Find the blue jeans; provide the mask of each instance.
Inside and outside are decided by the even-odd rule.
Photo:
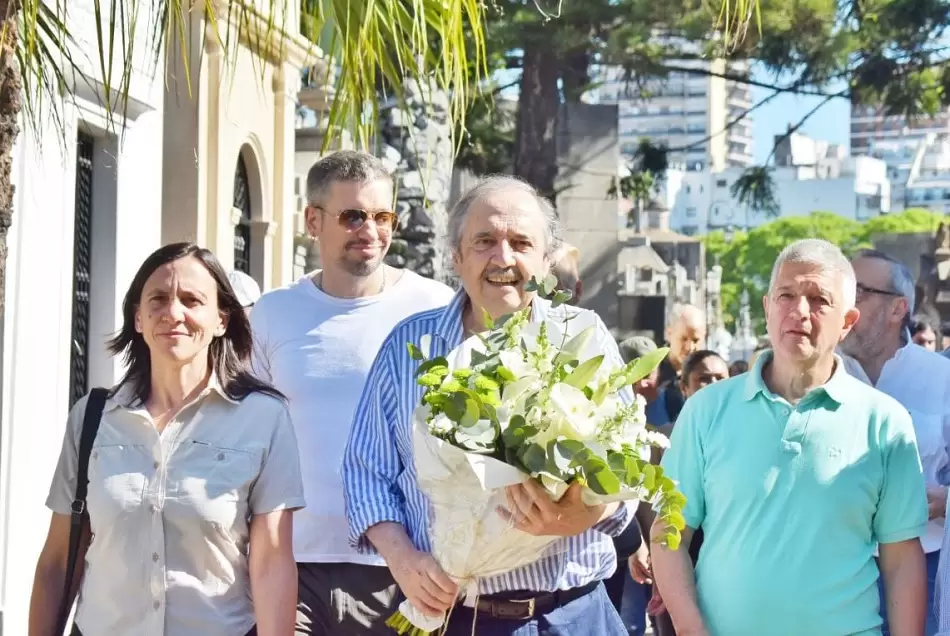
[[[927,584],[927,608],[925,632],[925,636],[935,636],[938,630],[937,618],[935,607],[935,589],[940,552],[940,550],[925,554],[926,562]],[[884,621],[882,628],[882,632],[883,636],[890,636],[888,621],[887,620],[883,581],[879,579],[878,585],[879,589],[881,609],[881,615]]]
[[[498,619],[483,615],[474,616],[473,609],[458,605],[452,610],[445,636],[470,636],[473,632],[479,636],[626,636],[627,632],[617,612],[611,603],[601,583],[591,592],[543,615],[527,620]]]
[[[622,620],[627,627],[629,636],[644,636],[648,620],[652,622],[652,617],[647,618],[646,607],[652,594],[652,586],[638,583],[628,576],[625,586],[621,614]]]

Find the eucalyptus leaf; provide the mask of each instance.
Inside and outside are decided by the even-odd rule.
[[[557,288],[558,281],[557,277],[553,274],[549,273],[544,279],[541,284],[541,289],[545,297],[551,296]]]
[[[539,282],[536,277],[532,276],[530,280],[524,285],[524,290],[527,292],[534,292],[539,290]]]
[[[545,470],[547,456],[544,449],[539,444],[533,443],[525,445],[520,455],[521,462],[530,473],[535,474]]]
[[[621,483],[618,477],[611,471],[605,468],[592,473],[587,471],[586,476],[588,485],[594,493],[604,495],[610,495],[618,493],[621,487]]]
[[[568,302],[573,296],[572,292],[565,290],[558,290],[554,295],[552,302],[552,307],[557,307]]]

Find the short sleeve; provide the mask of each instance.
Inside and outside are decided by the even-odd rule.
[[[893,410],[888,413],[883,423],[880,436],[884,472],[878,506],[873,523],[874,536],[880,544],[893,543],[921,537],[925,532],[928,520],[928,507],[924,477],[911,418],[905,409],[895,404]]]
[[[79,400],[73,407],[68,416],[59,459],[54,472],[46,503],[47,507],[56,513],[70,516],[72,503],[75,496],[78,467],[78,448],[82,422],[84,418],[85,409],[88,399],[88,395]]]
[[[260,472],[249,493],[249,506],[251,514],[259,515],[281,510],[295,510],[305,507],[298,446],[288,409],[281,403],[268,449]]]
[[[274,382],[270,367],[269,348],[266,315],[266,305],[259,302],[252,308],[249,319],[252,335],[252,371],[256,377],[269,383]]]
[[[700,527],[705,517],[704,475],[705,469],[705,459],[702,442],[701,419],[703,413],[712,412],[701,405],[702,398],[698,395],[686,401],[670,437],[670,446],[664,453],[661,464],[665,474],[677,483],[677,488],[687,499],[683,512],[687,526],[695,530]]]

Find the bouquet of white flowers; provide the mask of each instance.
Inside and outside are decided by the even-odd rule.
[[[531,321],[531,307],[494,321],[486,316],[487,331],[469,339],[447,356],[428,359],[420,346],[408,343],[409,355],[421,362],[415,374],[426,392],[414,414],[413,451],[419,486],[429,499],[431,514],[429,532],[433,557],[471,600],[478,595],[478,579],[502,574],[531,563],[549,554],[556,537],[530,535],[512,527],[495,509],[506,506],[505,486],[521,483],[529,477],[538,480],[556,501],[574,481],[584,486],[584,500],[588,505],[624,500],[650,501],[667,527],[665,543],[674,549],[680,544],[685,498],[659,467],[649,464],[649,446],[667,447],[667,437],[646,427],[642,397],[627,404],[618,393],[652,372],[668,352],[663,348],[623,366],[608,364],[594,337],[597,330],[589,312],[566,310],[564,320]],[[401,634],[423,635],[436,631],[447,619],[426,617],[406,600],[387,623]],[[570,299],[569,292],[553,292],[557,280],[550,276],[540,283],[533,278],[526,288],[552,300],[555,307]]]

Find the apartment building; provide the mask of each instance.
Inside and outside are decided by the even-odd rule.
[[[655,143],[664,143],[671,149],[670,162],[686,166],[688,170],[717,172],[730,168],[748,167],[753,163],[752,140],[752,116],[744,116],[752,105],[751,86],[726,79],[726,75],[748,73],[748,63],[681,59],[670,64],[683,70],[671,71],[666,77],[641,81],[625,77],[621,68],[605,67],[597,74],[602,84],[592,96],[592,101],[617,104],[619,113],[619,132],[622,155],[633,156],[640,138],[649,138]]]

